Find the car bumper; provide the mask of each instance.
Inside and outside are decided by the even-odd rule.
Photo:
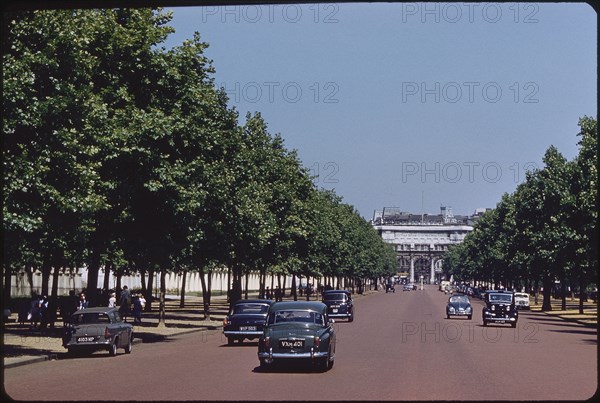
[[[330,313],[327,315],[331,318],[349,318],[353,316],[353,314],[351,313]]]
[[[223,334],[227,337],[248,337],[246,338],[253,337],[251,338],[259,337],[263,334],[262,330],[252,331],[236,331],[230,330],[232,331],[223,331]]]
[[[472,312],[457,312],[451,313],[453,312],[448,312],[447,315],[452,316],[472,316]]]
[[[274,359],[308,359],[323,358],[328,356],[328,352],[318,352],[310,351],[312,352],[294,353],[273,353],[272,350],[268,352],[258,352],[258,359],[264,359],[270,361]]]
[[[491,317],[487,316],[483,318],[486,319],[484,320],[491,322],[500,322],[504,323],[509,322],[515,322],[517,321],[517,317]]]
[[[109,349],[112,344],[113,344],[113,340],[107,340],[103,341],[99,341],[83,343],[79,343],[75,341],[71,341],[63,344],[63,347],[70,349],[74,348],[81,349],[86,349],[91,350],[95,349],[100,350],[105,349]]]

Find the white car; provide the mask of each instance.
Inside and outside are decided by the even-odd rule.
[[[514,294],[515,305],[517,309],[526,310],[530,310],[530,306],[529,295],[528,293],[516,292]]]

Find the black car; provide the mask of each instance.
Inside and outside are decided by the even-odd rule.
[[[330,318],[344,318],[351,322],[354,320],[354,310],[352,297],[350,292],[345,290],[328,290],[323,292],[322,297],[322,301],[327,307],[327,313]]]
[[[254,299],[250,300],[238,300],[224,319],[223,326],[223,333],[227,338],[229,345],[233,345],[236,339],[241,344],[245,338],[251,340],[259,338],[262,334],[267,315],[268,310],[273,301],[262,299]]]
[[[80,352],[86,352],[90,353],[97,350],[107,350],[111,356],[116,356],[118,348],[123,348],[128,355],[132,351],[133,331],[133,325],[123,322],[117,308],[103,307],[90,308],[80,309],[71,315],[70,324],[65,330],[63,337],[63,346],[68,349],[69,354],[74,354]]]
[[[518,319],[518,312],[515,305],[514,293],[507,291],[486,291],[484,299],[486,304],[483,309],[482,314],[483,325],[486,326],[490,323],[509,323],[513,328],[516,327]]]

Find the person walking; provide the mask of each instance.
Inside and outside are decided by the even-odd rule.
[[[34,293],[32,297],[32,300],[30,304],[30,309],[29,309],[27,318],[30,322],[30,328],[35,330],[39,327],[39,323],[41,320],[41,306],[42,300]]]
[[[116,307],[116,293],[112,292],[110,295],[108,303],[108,307]]]
[[[127,285],[125,285],[121,293],[120,298],[119,312],[124,321],[126,322],[126,319],[129,315],[131,307],[132,300],[130,291],[129,290]]]
[[[136,294],[132,297],[133,305],[133,319],[134,317],[133,323],[141,323],[142,310],[143,308],[141,303],[140,296]]]
[[[77,311],[78,310],[90,307],[89,306],[89,301],[86,300],[86,296],[83,292],[82,294],[81,292],[80,297],[77,307]]]

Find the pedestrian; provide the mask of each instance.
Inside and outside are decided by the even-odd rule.
[[[133,319],[134,317],[133,323],[140,323],[141,325],[142,307],[140,297],[136,294],[134,294],[132,298],[133,304]]]
[[[30,322],[30,329],[37,329],[41,320],[41,304],[42,300],[34,293],[31,300],[30,307],[27,318]]]
[[[266,299],[271,300],[272,298],[272,293],[269,287],[267,285],[266,290]]]
[[[275,290],[275,301],[277,302],[282,301],[282,292],[280,287],[278,285]]]
[[[121,293],[120,297],[120,301],[119,312],[124,321],[126,322],[126,319],[130,312],[131,306],[132,301],[131,294],[127,286],[128,285],[125,285]]]
[[[141,292],[138,296],[141,306],[142,310],[145,309],[146,304],[146,300],[143,294]]]
[[[77,309],[78,310],[86,308],[90,307],[89,306],[89,301],[87,301],[85,293],[81,292],[83,293],[80,293],[80,297],[78,302]]]
[[[116,307],[116,293],[114,292],[113,291],[110,295],[108,302],[108,307]]]
[[[70,324],[71,319],[71,315],[78,309],[79,300],[76,295],[75,290],[70,290],[68,296],[61,304],[61,316],[63,320],[63,326],[66,327]]]

